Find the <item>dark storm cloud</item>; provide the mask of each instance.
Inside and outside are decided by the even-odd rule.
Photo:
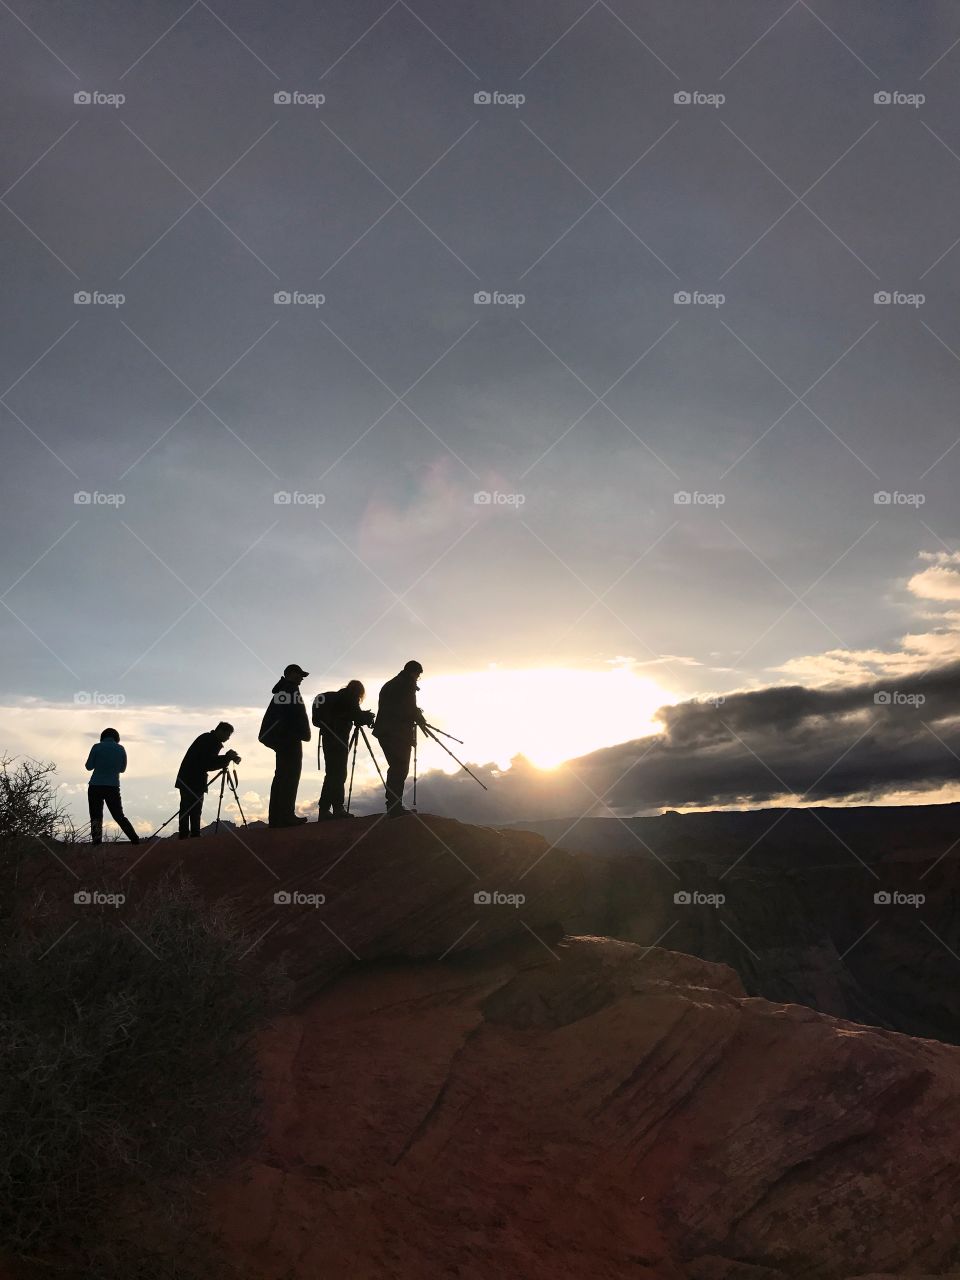
[[[923,792],[957,780],[960,760],[960,662],[921,675],[836,689],[812,689],[794,685],[732,694],[721,700],[685,702],[659,711],[662,733],[599,750],[545,774],[519,759],[506,771],[473,766],[492,790],[485,796],[468,777],[429,774],[419,784],[424,807],[478,820],[506,821],[611,809],[622,815],[674,807],[764,804],[802,796],[805,801],[875,800],[895,791]]]

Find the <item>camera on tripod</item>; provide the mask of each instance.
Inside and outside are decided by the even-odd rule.
[[[232,748],[225,753],[224,758],[227,762],[235,764],[241,763],[241,758]]]
[[[359,711],[356,723],[362,727],[372,727],[375,720],[375,715],[373,711],[368,710]]]

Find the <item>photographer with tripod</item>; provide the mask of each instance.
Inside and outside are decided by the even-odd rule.
[[[227,768],[232,763],[240,764],[241,758],[233,749],[221,754],[221,749],[234,731],[233,726],[226,722],[220,722],[214,729],[198,736],[188,749],[179,767],[175,784],[180,793],[179,824],[179,838],[200,837],[202,804],[208,785],[208,773]]]
[[[386,809],[388,817],[398,817],[411,812],[402,806],[403,790],[409,772],[410,760],[418,727],[426,733],[426,722],[417,704],[418,680],[423,671],[422,665],[415,659],[405,663],[404,668],[381,688],[373,732],[382,747],[388,766],[385,784]]]
[[[360,707],[366,692],[361,681],[355,679],[339,690],[318,694],[312,704],[312,723],[319,729],[318,760],[322,748],[324,767],[324,778],[319,803],[319,821],[352,817],[344,805],[349,752],[356,728],[372,727],[374,719],[373,713]]]

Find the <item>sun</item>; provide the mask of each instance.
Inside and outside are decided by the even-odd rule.
[[[448,743],[462,759],[508,767],[512,758],[519,754],[541,769],[552,769],[564,761],[608,745],[645,736],[656,731],[655,711],[677,699],[648,676],[638,674],[628,663],[595,669],[559,667],[506,669],[494,666],[478,672],[424,677],[420,699],[428,721],[464,739],[464,748]],[[452,760],[432,744],[424,744],[422,767],[456,768]]]

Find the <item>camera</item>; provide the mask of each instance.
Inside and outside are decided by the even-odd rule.
[[[231,762],[237,764],[241,763],[241,757],[232,749],[226,753],[226,759]]]
[[[373,711],[367,710],[362,710],[359,714],[358,723],[363,727],[372,727],[375,719],[375,715]]]

